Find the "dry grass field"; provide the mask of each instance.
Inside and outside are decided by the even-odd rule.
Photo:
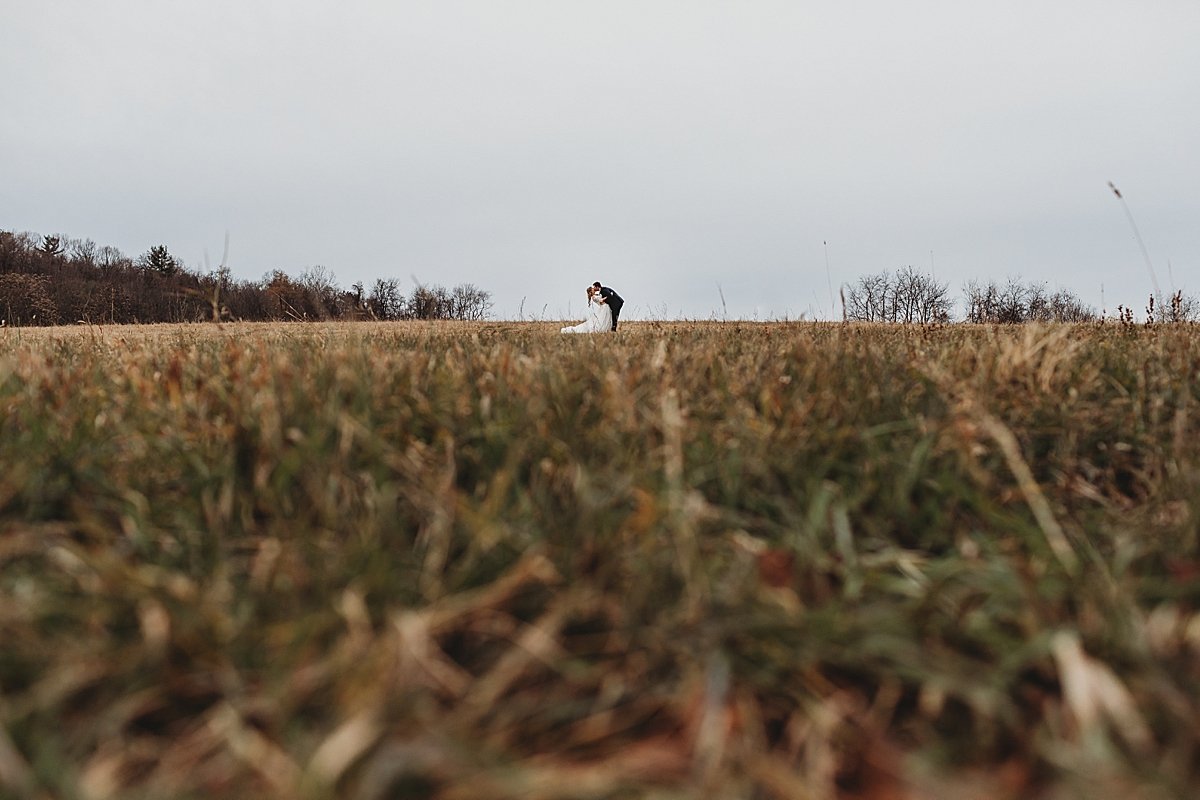
[[[1188,326],[871,327],[826,324],[628,323],[619,336],[560,337],[552,324],[300,324],[0,330],[0,798],[434,798],[456,800],[713,797],[778,799],[1173,798],[1200,795],[1200,329]]]

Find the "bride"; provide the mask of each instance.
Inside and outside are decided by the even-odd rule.
[[[598,291],[590,285],[587,290],[588,301],[587,308],[587,318],[582,322],[576,325],[561,328],[560,333],[598,333],[612,331],[612,312],[608,305],[602,302]]]

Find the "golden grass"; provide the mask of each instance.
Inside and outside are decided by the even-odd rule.
[[[351,323],[52,328],[0,331],[0,796],[110,798],[204,797],[669,798],[1180,797],[1198,790],[1200,652],[1197,421],[1200,339],[1192,326],[900,327],[819,324],[625,323],[620,336],[560,337],[555,323]]]

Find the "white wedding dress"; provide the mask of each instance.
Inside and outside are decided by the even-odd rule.
[[[601,303],[596,299],[589,299],[586,320],[576,325],[561,328],[560,333],[582,333],[586,334],[593,333],[610,332],[612,328],[612,315],[611,310],[607,304]]]

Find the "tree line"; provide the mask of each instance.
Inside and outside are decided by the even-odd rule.
[[[396,279],[376,279],[369,287],[358,281],[347,290],[339,287],[330,269],[315,265],[294,278],[277,268],[258,281],[234,279],[226,266],[204,273],[189,269],[162,244],[132,259],[116,248],[62,236],[0,231],[0,319],[6,325],[49,325],[78,323],[113,324],[165,322],[172,323],[223,320],[264,321],[309,320],[393,320],[410,319],[479,320],[487,318],[492,307],[491,293],[466,282],[451,289],[438,285],[418,285],[406,294]]]
[[[949,283],[907,266],[894,272],[888,271],[862,276],[853,284],[843,289],[844,317],[852,321],[929,324],[950,322],[955,303],[949,291]],[[1103,316],[1067,288],[1050,290],[1045,283],[1011,278],[1004,282],[970,280],[963,286],[963,322],[984,324],[1017,324],[1031,322],[1086,322],[1099,320]],[[1145,322],[1150,323],[1193,322],[1200,320],[1200,300],[1179,290],[1167,298],[1150,296],[1145,309]],[[1132,309],[1119,304],[1116,317],[1121,322],[1132,323],[1135,317]]]

